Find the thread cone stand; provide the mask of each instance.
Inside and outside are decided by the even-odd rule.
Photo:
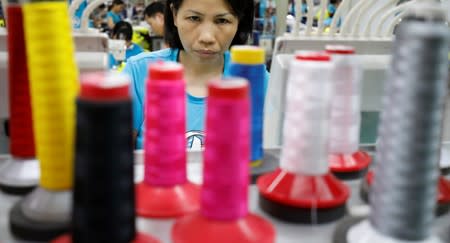
[[[338,222],[338,225],[337,225],[333,234],[333,243],[347,243],[347,234],[350,228],[359,223],[365,219],[365,217],[354,217],[350,216],[344,218]]]
[[[441,149],[440,164],[441,175],[446,175],[450,174],[450,149],[446,147],[443,146]]]
[[[436,216],[440,216],[446,213],[450,210],[450,181],[445,178],[446,177],[440,176],[437,185],[438,187],[437,204],[435,212]],[[369,198],[370,188],[374,178],[374,174],[373,171],[369,171],[366,176],[362,180],[360,188],[360,195],[361,199],[367,203],[369,202]]]
[[[131,242],[129,243],[157,243],[161,242],[156,239],[152,238],[152,237],[145,234],[139,233],[137,233],[135,239]],[[73,242],[71,236],[67,234],[67,235],[62,236],[52,241],[51,243],[71,243]]]
[[[138,216],[147,217],[158,217],[156,218],[176,217],[199,210],[199,201],[200,191],[198,185],[188,182],[184,184],[177,185],[170,187],[158,187],[150,185],[144,182],[142,182],[136,186],[136,208]]]
[[[12,157],[8,154],[0,154],[0,166],[5,162],[11,158]]]
[[[364,151],[358,151],[350,155],[340,154],[334,154],[329,156],[330,169],[337,178],[344,180],[348,180],[360,178],[364,176],[367,172],[372,159],[368,153]]]
[[[346,211],[345,205],[350,193],[349,188],[329,173],[321,176],[310,176],[294,174],[279,169],[274,172],[261,176],[258,180],[257,185],[260,192],[259,203],[260,207],[266,212],[277,218],[290,222],[301,223],[326,223],[340,218],[345,215]]]
[[[275,232],[272,225],[261,217],[250,213],[241,219],[225,221],[212,220],[202,216],[199,212],[195,214],[186,216],[178,221],[174,226],[172,232],[172,240],[177,243],[184,242],[209,242],[220,243],[237,242],[244,243],[248,242],[269,243],[274,242]],[[211,232],[205,234],[204,232]]]
[[[254,161],[251,165],[251,183],[254,184],[259,176],[266,173],[271,172],[277,169],[279,165],[280,148],[272,148],[270,149],[264,149],[264,156],[262,160],[255,162]]]
[[[40,170],[39,169],[39,164],[37,160],[33,158],[25,159],[27,158],[22,158],[12,157],[0,164],[0,189],[6,193],[15,194],[25,194],[29,192],[36,187],[39,181]]]
[[[444,243],[436,237],[432,236],[426,239],[418,241],[409,241],[401,240],[384,235],[375,230],[371,224],[368,219],[361,217],[347,217],[339,222],[333,235],[333,243],[398,243],[406,243],[410,242],[419,243]]]
[[[450,180],[446,179],[445,177],[441,176],[438,181],[438,201],[436,211],[436,215],[438,216],[442,215],[446,213],[450,210]]]
[[[70,214],[71,191],[49,191],[39,187],[22,200],[15,204],[10,213],[9,217],[10,231],[18,238],[30,241],[48,241],[68,231],[69,230]]]

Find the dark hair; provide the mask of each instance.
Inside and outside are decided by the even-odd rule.
[[[239,19],[239,22],[236,34],[232,41],[231,45],[237,45],[246,43],[249,36],[252,32],[253,27],[254,11],[254,5],[253,0],[224,0],[230,5],[234,15]],[[173,14],[170,6],[172,5],[174,11],[178,11],[183,1],[184,0],[167,0],[166,5],[164,17],[165,24],[164,25],[164,37],[166,42],[170,47],[174,48],[183,49],[181,41],[178,33],[177,28],[174,24]]]
[[[158,13],[164,14],[164,3],[161,1],[155,1],[147,6],[144,11],[145,16],[150,17],[154,16],[157,12]]]
[[[123,0],[113,0],[112,2],[112,6],[117,5],[125,4]]]
[[[118,21],[120,22],[116,23],[112,31],[112,37],[118,39],[123,39],[127,41],[131,41],[132,37],[133,31],[131,24],[127,22],[123,21]]]

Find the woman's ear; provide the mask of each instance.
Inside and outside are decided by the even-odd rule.
[[[176,27],[178,27],[177,25],[176,16],[177,14],[175,9],[174,8],[173,4],[174,3],[170,4],[170,9],[173,16],[172,15],[173,19],[174,25]]]

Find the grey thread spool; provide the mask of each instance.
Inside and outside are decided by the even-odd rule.
[[[447,88],[448,65],[447,60],[449,36],[448,27],[444,24],[445,14],[436,5],[430,4],[414,8],[412,13],[398,26],[394,46],[392,66],[389,72],[383,113],[381,118],[380,141],[376,156],[379,162],[375,167],[376,176],[370,197],[371,205],[373,210],[370,216],[370,222],[377,231],[383,234],[397,239],[415,241],[423,240],[430,237],[436,203],[436,184],[439,173],[439,156],[442,127],[443,110]]]

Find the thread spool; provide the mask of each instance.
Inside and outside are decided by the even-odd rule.
[[[139,236],[135,229],[135,212],[133,172],[133,156],[131,100],[129,94],[129,80],[125,75],[110,73],[92,73],[81,76],[81,91],[77,101],[77,134],[75,164],[75,176],[72,222],[72,235],[59,238],[53,243],[88,242],[134,243],[147,242],[159,242],[147,236]]]
[[[200,191],[199,186],[188,181],[186,174],[186,158],[185,119],[185,82],[183,78],[183,66],[173,62],[158,62],[150,64],[146,90],[145,117],[145,141],[144,145],[145,153],[145,165],[144,181],[138,184],[136,188],[137,204],[136,208],[138,216],[149,217],[176,217],[199,210],[199,197]]]
[[[444,215],[446,213],[450,210],[450,181],[443,176],[440,176],[438,180],[437,187],[437,206],[435,210],[435,215],[438,216]],[[361,199],[367,203],[369,202],[369,195],[371,187],[373,183],[374,177],[374,171],[369,171],[363,180],[359,192]]]
[[[231,49],[231,63],[229,69],[229,74],[232,76],[244,78],[249,81],[250,91],[250,95],[251,117],[250,121],[251,125],[251,147],[249,159],[252,170],[252,181],[255,181],[257,177],[263,173],[274,170],[277,166],[277,162],[275,158],[269,154],[264,154],[263,146],[263,118],[265,91],[265,64],[265,52],[263,48],[252,46],[240,45],[242,46],[233,46]]]
[[[40,187],[50,190],[66,190],[72,188],[72,168],[75,118],[75,107],[74,102],[78,86],[77,70],[74,55],[74,48],[70,25],[60,19],[66,18],[68,14],[65,8],[67,4],[60,2],[37,2],[24,5],[28,63],[30,74],[33,116],[37,151],[41,169]],[[36,23],[44,23],[54,26],[47,28],[36,28]],[[43,35],[50,37],[44,41],[39,41]]]
[[[392,67],[389,72],[387,85],[385,90],[384,105],[379,132],[379,143],[377,150],[373,182],[371,190],[370,201],[372,208],[369,219],[355,225],[337,226],[335,242],[361,242],[365,243],[376,242],[418,242],[422,243],[441,242],[438,238],[432,235],[431,228],[434,218],[434,212],[436,204],[439,161],[444,103],[447,90],[448,65],[447,61],[448,45],[450,34],[444,21],[443,12],[438,3],[426,1],[413,6],[407,16],[397,28],[393,54]]]
[[[263,157],[262,138],[263,117],[264,103],[264,68],[265,52],[262,48],[251,46],[233,46],[231,49],[231,56],[230,75],[244,78],[248,80],[250,85],[251,109],[251,143],[250,160],[253,166],[257,166],[260,164]]]
[[[214,242],[218,243],[233,242],[240,242],[245,243],[256,242],[267,243],[275,241],[275,232],[273,227],[269,222],[258,216],[248,212],[248,197],[249,169],[248,164],[250,141],[249,133],[250,121],[250,108],[248,84],[245,79],[237,78],[232,78],[225,80],[216,80],[209,83],[208,92],[205,147],[203,176],[204,180],[201,195],[201,208],[199,213],[186,216],[177,221],[172,230],[172,239],[174,243]],[[228,137],[234,137],[231,143]],[[206,234],[202,232],[215,232],[210,234]]]
[[[273,172],[262,176],[256,181],[260,193],[259,204],[264,211],[281,220],[298,223],[325,223],[341,217],[345,214],[345,204],[349,196],[349,188],[334,177],[328,170],[328,133],[330,118],[330,103],[332,95],[332,84],[330,78],[332,67],[329,54],[320,52],[299,52],[291,64],[288,83],[286,102],[286,118],[284,122],[283,145],[280,164],[280,168]]]
[[[359,150],[359,134],[361,119],[360,108],[361,99],[360,101],[362,71],[357,62],[354,48],[350,46],[334,45],[327,45],[325,49],[331,55],[334,66],[332,74],[333,86],[333,95],[331,105],[330,141],[329,148],[329,157],[330,169],[337,178],[344,179],[354,179],[359,178],[366,173],[371,161],[371,157],[367,152]]]
[[[8,57],[9,63],[8,67],[9,91],[9,99],[10,121],[9,125],[10,139],[10,147],[11,157],[2,166],[0,170],[0,189],[7,193],[18,194],[25,194],[35,188],[39,180],[39,164],[35,157],[35,148],[31,114],[31,103],[28,72],[26,61],[26,50],[24,32],[22,7],[18,4],[13,3],[8,5],[7,10],[9,18],[8,21],[8,34],[7,38],[8,44]]]
[[[65,232],[69,229],[71,192],[72,182],[72,162],[74,155],[75,109],[75,98],[78,82],[74,53],[74,47],[69,20],[67,2],[32,2],[23,4],[25,37],[31,92],[32,114],[37,156],[40,163],[40,186],[11,209],[10,214],[10,229],[17,238],[30,241],[48,241]],[[43,23],[48,25],[44,28],[35,28]]]

